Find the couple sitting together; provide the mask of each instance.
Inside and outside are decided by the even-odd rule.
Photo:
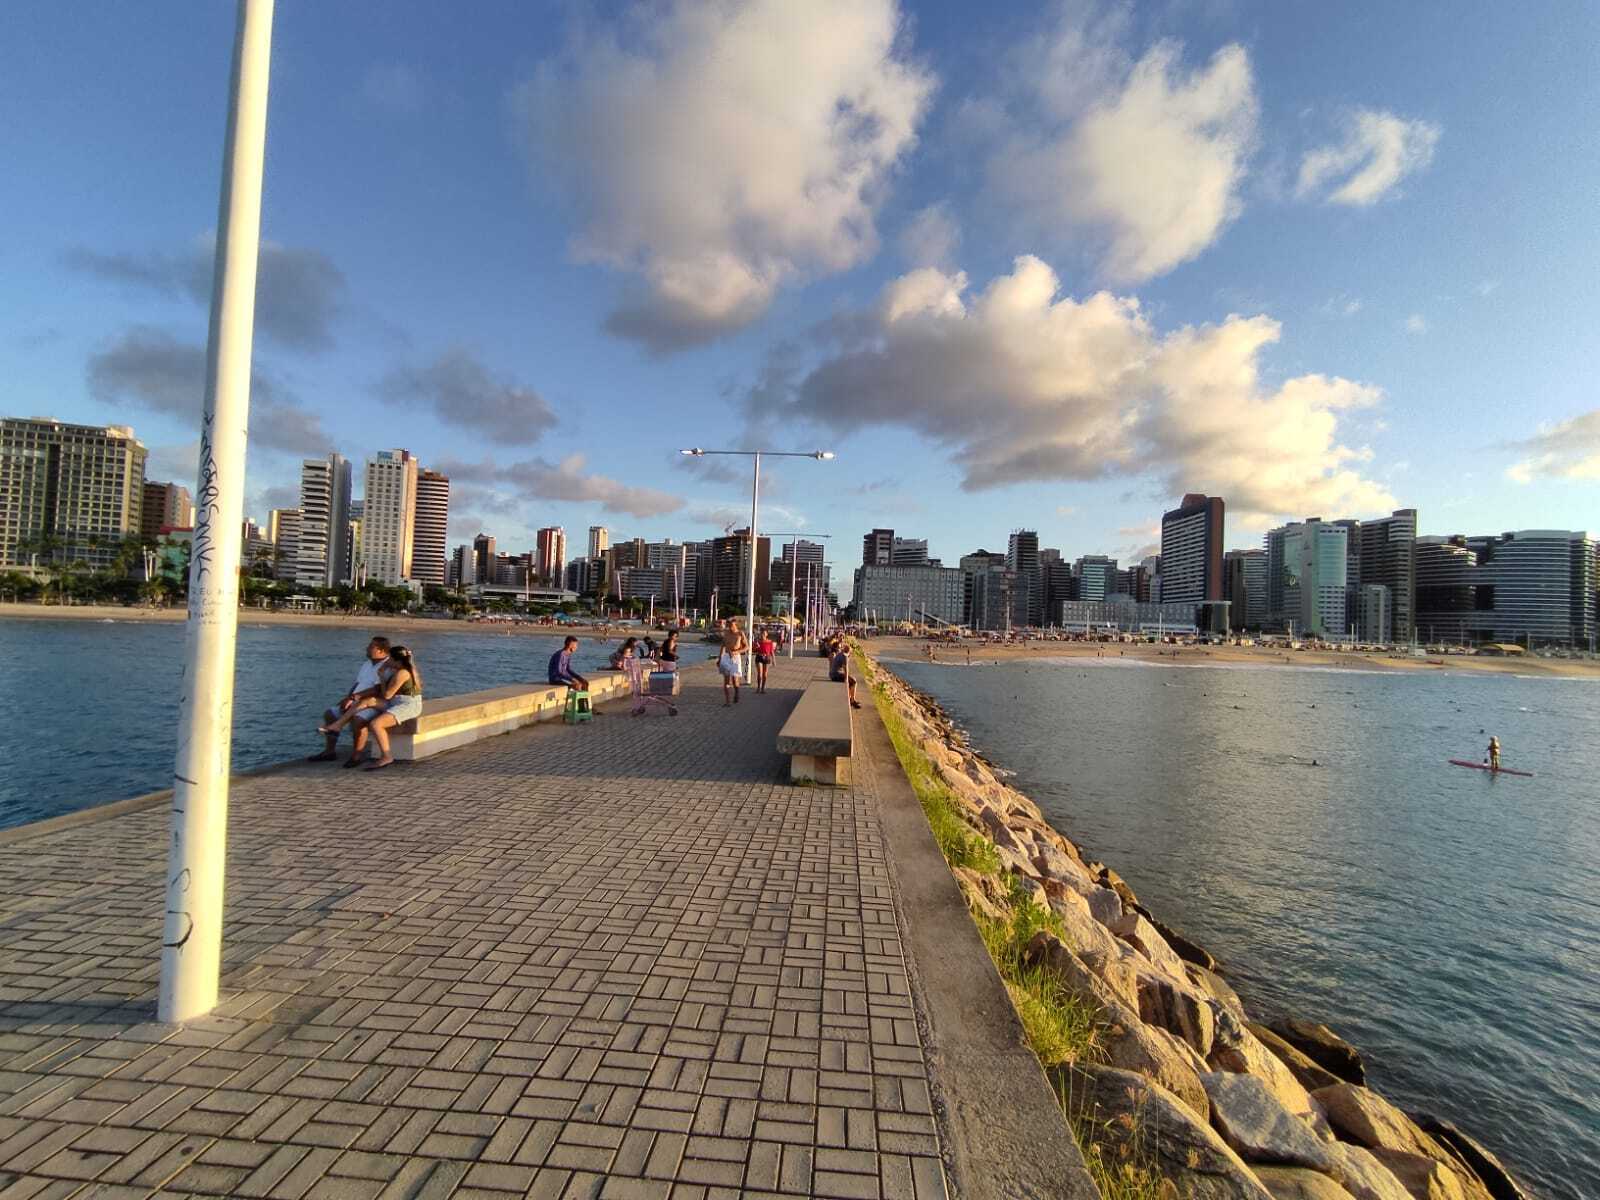
[[[308,758],[308,762],[334,761],[339,734],[347,724],[354,728],[352,753],[342,766],[352,768],[364,761],[369,735],[376,744],[379,756],[365,768],[372,771],[390,766],[394,761],[390,754],[389,732],[399,724],[420,715],[422,708],[422,676],[411,653],[403,646],[391,646],[387,638],[373,637],[367,647],[366,657],[348,693],[334,706],[327,709],[318,731],[325,736],[325,750]]]

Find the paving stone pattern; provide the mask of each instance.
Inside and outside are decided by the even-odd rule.
[[[231,807],[223,1002],[215,1015],[179,1029],[154,1022],[167,809],[116,817],[0,848],[0,1199],[203,1194],[276,1199],[509,1196],[694,1199],[779,1195],[931,1200],[946,1196],[937,1135],[870,779],[848,789],[791,787],[774,736],[820,660],[777,663],[771,692],[727,710],[706,667],[689,672],[677,717],[613,706],[591,725],[535,727],[420,763],[371,774],[318,765],[236,783]]]

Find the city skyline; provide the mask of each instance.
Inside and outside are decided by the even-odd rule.
[[[1228,550],[1256,546],[1267,528],[1309,515],[1371,517],[1414,504],[1430,533],[1582,525],[1600,472],[1593,289],[1581,264],[1597,258],[1596,230],[1576,219],[1596,181],[1564,112],[1594,108],[1593,15],[1578,4],[1503,16],[1493,33],[1436,14],[1386,11],[1383,38],[1359,11],[1287,12],[1254,5],[1156,13],[1084,5],[993,16],[879,0],[808,8],[808,21],[786,24],[782,5],[753,5],[751,54],[777,39],[824,100],[846,95],[879,121],[877,141],[851,142],[853,175],[809,113],[774,105],[761,73],[695,79],[708,101],[751,87],[746,133],[772,153],[717,153],[698,191],[569,132],[634,123],[692,164],[703,102],[653,114],[611,80],[633,69],[670,91],[727,35],[688,2],[660,7],[624,33],[609,19],[486,4],[447,51],[436,10],[401,3],[378,30],[350,14],[280,15],[271,113],[248,509],[258,519],[292,501],[302,457],[334,451],[364,463],[380,411],[386,444],[420,446],[453,486],[450,547],[491,526],[520,543],[547,525],[627,524],[649,537],[708,535],[740,518],[742,481],[712,465],[676,463],[669,428],[725,429],[728,444],[828,445],[840,454],[825,489],[774,465],[764,507],[784,529],[896,523],[928,529],[948,562],[1027,512],[1046,542],[1134,558],[1158,537],[1151,517],[1191,490],[1229,498]],[[84,29],[42,6],[18,8],[15,46],[48,45],[82,65],[80,100],[4,132],[17,251],[0,293],[23,317],[0,348],[8,410],[142,430],[157,478],[191,487],[213,196],[188,180],[214,177],[231,13],[113,12]],[[1122,191],[1095,146],[1162,147],[1172,204]],[[14,110],[49,87],[43,56],[0,51],[0,93]],[[835,189],[836,207],[797,204],[799,167]],[[710,196],[761,196],[764,207],[722,214]],[[114,211],[86,172],[120,179]],[[1519,89],[1566,103],[1503,105]]]

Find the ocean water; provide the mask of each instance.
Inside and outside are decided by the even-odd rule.
[[[0,709],[6,720],[0,735],[0,827],[11,826],[171,786],[185,629],[181,623],[28,620],[0,620]],[[238,770],[321,750],[322,737],[314,731],[324,709],[346,693],[362,661],[368,635],[359,630],[253,625],[245,617],[238,634],[233,759]],[[393,636],[416,654],[428,696],[440,697],[526,681],[545,681],[549,655],[559,648],[562,637],[442,629]],[[614,647],[586,638],[580,642],[579,670],[600,666]],[[680,642],[692,655],[699,644]]]
[[[1473,674],[1136,665],[1114,659],[1060,660],[969,666],[893,663],[911,685],[934,696],[1058,827],[1124,876],[1148,907],[1218,956],[1254,1015],[1300,1015],[1326,1022],[1364,1051],[1373,1085],[1402,1107],[1452,1118],[1501,1156],[1545,1200],[1600,1198],[1600,681]],[[1447,766],[1450,757],[1478,761],[1491,733],[1502,740],[1504,765],[1536,772],[1530,780]]]

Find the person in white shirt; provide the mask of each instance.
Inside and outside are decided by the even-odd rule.
[[[323,726],[338,726],[330,732],[324,732],[325,748],[322,752],[308,756],[308,762],[335,761],[337,744],[343,724],[342,718],[358,706],[361,701],[378,695],[381,687],[380,672],[388,662],[390,643],[385,637],[372,637],[366,649],[366,658],[357,673],[349,692],[336,705],[324,710]]]

